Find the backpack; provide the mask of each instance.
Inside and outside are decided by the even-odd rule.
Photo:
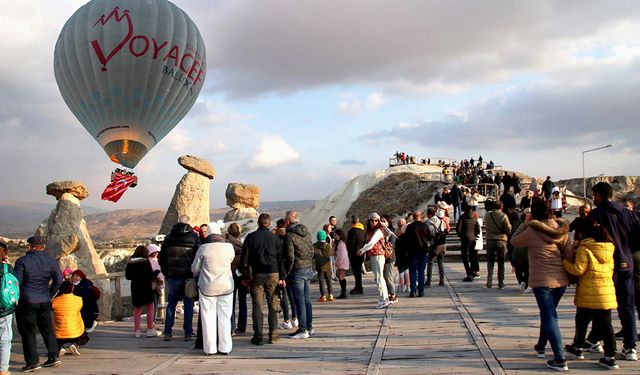
[[[20,288],[19,283],[17,279],[13,274],[8,271],[8,265],[3,263],[1,284],[0,299],[0,307],[3,311],[11,308],[15,306],[18,301],[20,297]]]
[[[435,236],[433,240],[433,247],[446,244],[446,240],[447,234],[446,230],[441,229],[442,225],[444,223],[441,219],[440,221],[440,225],[437,226],[430,221],[427,222],[434,227],[435,231]]]

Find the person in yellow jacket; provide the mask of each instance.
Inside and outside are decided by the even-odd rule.
[[[618,367],[614,358],[616,347],[614,332],[611,322],[611,310],[618,308],[613,280],[614,262],[614,243],[606,229],[591,218],[582,222],[578,230],[579,241],[574,262],[564,259],[563,266],[567,272],[579,278],[574,301],[577,308],[575,319],[575,335],[572,345],[565,345],[565,350],[577,359],[584,359],[581,349],[585,342],[588,325],[592,321],[594,331],[599,331],[604,343],[604,357],[599,360],[598,364],[609,369],[617,369]]]
[[[81,313],[82,306],[83,302],[82,298],[73,294],[73,284],[66,280],[61,286],[58,296],[52,300],[52,307],[54,314],[54,331],[57,341],[59,349],[59,356],[63,356],[67,351],[74,355],[80,355],[78,347],[85,344],[89,339],[85,332],[85,328]]]

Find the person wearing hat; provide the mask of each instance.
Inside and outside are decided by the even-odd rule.
[[[16,314],[18,330],[22,338],[22,347],[26,364],[21,370],[25,372],[30,372],[41,368],[41,366],[47,367],[58,366],[61,362],[58,357],[58,346],[51,318],[51,298],[56,294],[62,283],[62,274],[56,260],[49,256],[46,250],[46,241],[44,237],[34,236],[27,239],[28,249],[27,253],[16,261],[14,269],[16,278],[20,284],[20,298]],[[36,335],[36,329],[40,332],[47,349],[47,361],[40,365],[39,360]]]
[[[351,216],[351,227],[347,233],[346,244],[350,263],[354,278],[354,288],[350,291],[350,295],[363,294],[362,279],[362,271],[364,260],[364,256],[358,255],[357,252],[365,245],[365,234],[364,227],[357,216]]]
[[[333,255],[333,248],[327,241],[327,232],[323,230],[318,231],[316,236],[317,242],[313,244],[315,255],[314,254],[316,270],[318,275],[318,281],[320,292],[320,296],[318,302],[334,301],[334,297],[332,293],[332,287],[331,283],[332,279],[331,258]]]
[[[385,232],[388,231],[380,222],[380,215],[374,212],[368,218],[366,232],[366,237],[367,243],[358,252],[358,256],[368,252],[370,259],[370,263],[379,294],[379,299],[376,308],[381,309],[385,308],[390,305],[388,290],[384,279],[385,251],[384,244],[385,240]]]
[[[161,269],[158,258],[159,258],[160,247],[155,244],[148,244],[147,249],[148,259],[151,265],[153,271],[159,271],[156,277],[152,282],[152,286],[154,298],[153,321],[155,322],[160,301],[160,297],[161,291],[164,286],[164,276],[161,271]]]
[[[83,303],[81,312],[85,327],[86,332],[89,333],[93,332],[97,325],[97,321],[96,320],[99,314],[99,309],[97,301],[100,297],[100,290],[94,286],[93,282],[87,278],[85,273],[82,270],[78,269],[71,274],[71,281],[74,286],[73,294],[83,298]]]

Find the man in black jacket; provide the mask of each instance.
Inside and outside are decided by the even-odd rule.
[[[408,225],[402,237],[402,244],[405,248],[409,256],[410,288],[411,290],[409,297],[414,298],[416,294],[416,280],[417,282],[417,292],[419,297],[424,296],[425,278],[425,270],[427,263],[427,256],[429,249],[429,244],[432,238],[428,225],[422,221],[422,214],[419,210],[413,213],[413,222]]]
[[[314,251],[311,237],[306,227],[298,221],[297,213],[294,211],[288,211],[285,216],[285,221],[287,225],[286,234],[284,239],[285,259],[285,266],[288,274],[290,274],[293,284],[294,304],[295,302],[299,321],[299,326],[297,331],[289,335],[290,338],[297,339],[306,339],[313,334],[312,321],[312,307],[309,294],[310,280],[314,273]]]
[[[359,218],[355,216],[351,216],[351,222],[352,228],[348,231],[346,244],[349,258],[355,282],[355,286],[350,292],[350,294],[363,294],[362,279],[362,267],[365,255],[358,255],[358,251],[365,245],[365,232],[363,226],[360,222]]]
[[[256,345],[263,345],[263,307],[266,292],[268,306],[269,343],[274,344],[278,339],[278,315],[279,303],[276,289],[277,285],[285,286],[285,273],[282,252],[282,243],[279,237],[270,231],[271,219],[268,214],[263,213],[258,216],[258,229],[247,236],[244,242],[240,262],[240,268],[244,273],[249,266],[251,270],[251,280],[250,291],[252,299],[252,315],[254,335],[251,342]]]
[[[455,182],[451,189],[450,194],[453,207],[454,222],[456,223],[461,215],[461,205],[463,201],[463,195],[462,191],[458,185]]]
[[[190,341],[193,336],[193,330],[192,323],[194,300],[185,296],[185,284],[186,280],[193,277],[191,270],[191,266],[200,243],[199,237],[189,224],[190,217],[182,215],[174,226],[162,245],[159,260],[162,272],[166,277],[168,289],[168,304],[166,310],[165,322],[163,335],[166,342],[172,339],[172,328],[174,323],[176,306],[181,299],[184,303],[184,337],[185,341]]]
[[[41,366],[48,367],[56,366],[61,363],[58,357],[58,347],[51,319],[51,298],[56,294],[62,283],[62,275],[56,260],[49,256],[45,250],[46,246],[45,238],[38,236],[32,236],[27,241],[29,248],[28,252],[16,261],[14,271],[20,286],[20,297],[18,307],[16,311],[17,326],[22,338],[22,344],[26,366],[22,368],[22,372],[30,372],[41,368],[38,355],[36,335],[36,330],[40,331],[48,352],[48,360]]]
[[[621,203],[611,201],[613,194],[611,185],[606,182],[600,182],[592,187],[594,202],[596,206],[588,216],[603,226],[611,236],[616,244],[614,254],[614,281],[616,296],[618,304],[618,313],[622,327],[623,339],[623,347],[622,354],[626,360],[637,360],[636,344],[637,338],[637,333],[635,313],[634,278],[633,272],[634,268],[630,239],[633,234],[640,230],[640,221],[637,215],[624,207]],[[597,348],[600,338],[597,332],[592,331],[587,338],[586,349],[589,351]]]

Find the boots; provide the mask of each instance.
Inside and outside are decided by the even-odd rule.
[[[341,294],[336,298],[339,299],[345,299],[347,298],[347,294],[346,292],[347,288],[346,283],[346,278],[345,280],[341,280],[339,281],[341,289]]]

